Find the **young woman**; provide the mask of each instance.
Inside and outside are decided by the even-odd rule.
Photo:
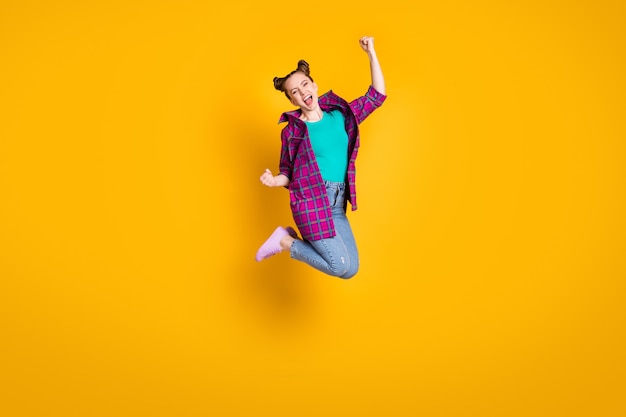
[[[268,187],[286,187],[289,191],[292,214],[301,237],[290,227],[278,227],[259,249],[255,260],[260,261],[283,251],[289,251],[292,258],[302,261],[327,274],[345,279],[353,277],[358,271],[359,261],[356,243],[346,215],[347,200],[351,202],[352,211],[357,209],[355,182],[355,162],[360,142],[358,125],[377,108],[381,106],[386,98],[384,77],[376,54],[373,37],[363,37],[359,40],[361,48],[368,54],[371,74],[371,83],[365,95],[349,103],[330,91],[318,97],[318,87],[311,77],[308,63],[300,59],[296,70],[281,78],[274,77],[274,88],[284,92],[289,100],[297,109],[283,113],[279,122],[287,122],[281,133],[282,144],[279,167],[280,171],[275,177],[268,168],[260,177],[261,182]]]

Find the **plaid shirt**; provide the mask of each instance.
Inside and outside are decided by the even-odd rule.
[[[312,148],[305,122],[299,119],[302,110],[297,109],[282,114],[278,123],[289,122],[281,131],[281,140],[280,173],[290,178],[289,186],[290,204],[294,220],[303,238],[312,241],[335,236],[334,222],[324,183]],[[355,181],[356,173],[355,163],[360,143],[358,125],[385,101],[386,97],[370,86],[365,95],[349,103],[330,91],[319,97],[319,105],[322,110],[327,112],[337,109],[344,115],[345,125],[349,140],[348,147],[349,159],[347,173],[349,189],[349,199],[353,211],[357,209]]]

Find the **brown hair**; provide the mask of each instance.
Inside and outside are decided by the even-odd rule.
[[[310,75],[310,71],[309,64],[303,59],[299,60],[297,65],[297,69],[292,71],[284,77],[274,77],[273,81],[275,89],[284,92],[287,98],[291,100],[291,98],[288,93],[284,87],[284,85],[288,78],[297,72],[303,72],[313,83],[313,80]]]

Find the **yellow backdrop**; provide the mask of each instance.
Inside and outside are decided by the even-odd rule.
[[[402,0],[328,2],[100,1],[5,1],[0,8],[0,411],[3,416],[275,416],[626,416],[625,255],[625,6],[621,1],[453,1],[413,3]],[[350,100],[366,91],[369,81],[368,61],[357,42],[361,35],[373,35],[387,82],[388,101],[362,125],[362,148],[358,162],[359,210],[350,215],[362,258],[361,272],[349,282],[329,277],[283,255],[258,264],[253,260],[257,247],[277,225],[291,224],[287,191],[263,188],[257,178],[265,168],[277,169],[280,142],[278,116],[292,107],[270,80],[292,69],[299,58],[307,59],[322,93],[330,89]]]

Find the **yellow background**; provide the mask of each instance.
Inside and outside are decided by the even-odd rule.
[[[5,1],[0,8],[0,414],[6,416],[626,416],[625,280],[626,276],[625,6],[619,1],[452,1],[414,3],[403,1],[289,2],[139,1],[135,2]],[[387,82],[388,101],[362,125],[362,148],[358,162],[359,210],[349,214],[362,255],[361,272],[349,282],[329,277],[282,255],[259,264],[253,260],[257,247],[277,225],[291,223],[286,190],[263,188],[257,179],[264,168],[278,168],[280,113],[292,107],[272,86],[272,77],[290,72],[299,58],[307,59],[321,92],[331,89],[350,100],[366,91],[369,81],[367,58],[357,44],[361,35],[373,35]]]

